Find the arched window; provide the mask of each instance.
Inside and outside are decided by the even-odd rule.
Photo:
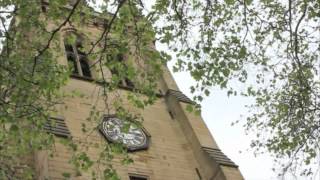
[[[87,57],[86,53],[82,50],[83,48],[83,44],[82,46],[83,39],[79,36],[74,34],[70,34],[64,41],[66,54],[68,62],[69,67],[70,67],[73,74],[85,77],[87,77],[91,78],[90,66],[89,66]]]
[[[129,88],[133,88],[135,87],[134,84],[128,77],[124,76],[125,77],[120,77],[121,79],[119,80],[119,84],[120,86],[124,86]],[[111,61],[111,59],[123,64],[125,71],[129,68],[128,67],[124,61],[124,56],[122,54],[118,54],[118,55],[114,57],[110,56],[107,57],[110,59]],[[117,76],[118,76],[119,78],[120,74],[117,69],[118,68],[111,68],[110,71],[112,75]]]

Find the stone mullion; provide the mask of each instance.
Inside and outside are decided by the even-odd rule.
[[[75,59],[78,71],[78,74],[81,76],[83,76],[83,74],[81,66],[80,59],[77,49],[75,45],[72,45],[73,51],[75,55]]]

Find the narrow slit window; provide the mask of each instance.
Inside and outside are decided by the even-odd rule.
[[[72,54],[67,54],[68,65],[70,69],[73,74],[78,74],[78,71],[76,59],[74,55]]]
[[[195,168],[196,172],[198,176],[199,180],[202,180],[202,177],[198,168]]]
[[[134,88],[134,84],[129,78],[125,78],[125,84],[127,87]]]
[[[132,180],[149,180],[145,177],[139,176],[129,176],[129,179]]]
[[[66,52],[69,52],[73,53],[73,49],[72,45],[68,44],[65,44],[65,48]]]
[[[90,67],[88,63],[86,58],[81,58],[80,61],[82,71],[83,75],[83,76],[87,77],[91,77]]]
[[[175,119],[174,116],[173,112],[169,110],[168,112],[171,118],[171,119]]]

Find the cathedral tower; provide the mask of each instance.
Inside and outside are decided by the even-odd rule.
[[[128,101],[133,99],[122,98],[133,92],[135,82],[125,77],[121,78],[116,91],[109,94],[107,99],[99,99],[99,94],[103,93],[101,89],[105,85],[98,80],[104,78],[111,81],[113,75],[118,73],[116,69],[103,69],[104,74],[97,73],[95,61],[83,51],[84,47],[91,44],[103,30],[104,20],[96,17],[93,12],[91,22],[86,22],[80,27],[66,23],[60,33],[60,48],[58,61],[63,65],[68,66],[72,72],[70,79],[63,89],[64,93],[75,92],[80,96],[69,96],[64,99],[64,104],[57,107],[57,113],[50,118],[51,123],[46,125],[47,131],[54,134],[56,141],[53,153],[46,151],[35,152],[34,159],[37,179],[43,180],[48,179],[90,179],[94,176],[101,178],[90,171],[78,172],[76,168],[70,164],[73,155],[68,148],[59,142],[71,137],[79,150],[86,151],[90,158],[97,160],[101,157],[101,144],[112,144],[123,143],[133,161],[127,165],[122,165],[122,159],[116,156],[112,158],[111,163],[102,163],[98,165],[94,165],[93,169],[99,170],[100,166],[112,166],[123,180],[242,180],[243,178],[236,164],[229,159],[219,148],[201,117],[186,111],[188,105],[194,106],[194,102],[179,90],[167,67],[162,67],[163,72],[157,83],[157,98],[153,104],[141,109],[133,108]],[[144,121],[141,126],[130,126],[124,133],[121,129],[126,125],[121,116],[117,115],[115,108],[110,108],[108,113],[99,110],[105,108],[105,103],[115,104],[121,99],[121,105],[141,115]],[[128,53],[115,58],[119,61],[134,61],[136,57]],[[97,125],[94,120],[89,120],[94,108],[98,112],[93,117],[100,120],[101,124]],[[92,132],[86,132],[86,127],[96,127]],[[149,48],[156,52],[154,45],[150,42]],[[72,36],[73,42],[67,39]],[[45,12],[46,5],[42,8]]]

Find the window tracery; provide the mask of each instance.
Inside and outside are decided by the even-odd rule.
[[[84,77],[92,78],[92,75],[90,70],[90,66],[88,62],[87,54],[84,52],[83,47],[83,40],[80,36],[73,34],[71,34],[65,39],[64,44],[67,58],[69,67],[70,67],[72,74],[77,75]]]

